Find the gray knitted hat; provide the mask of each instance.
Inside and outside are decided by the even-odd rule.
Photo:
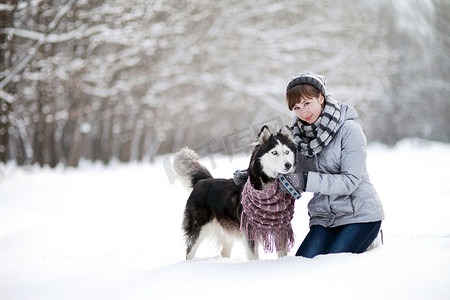
[[[315,74],[311,72],[303,72],[305,73],[300,73],[291,78],[290,82],[287,86],[286,92],[290,90],[293,87],[300,84],[309,84],[313,86],[319,90],[325,98],[327,94],[325,84],[326,86],[326,77],[322,75]]]

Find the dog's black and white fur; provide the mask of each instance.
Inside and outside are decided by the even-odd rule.
[[[208,170],[199,163],[197,154],[192,150],[184,147],[175,157],[173,167],[178,174],[184,180],[188,187],[193,189],[187,201],[184,214],[183,227],[186,240],[186,258],[189,260],[193,258],[199,246],[204,239],[210,237],[214,238],[222,248],[221,255],[225,257],[230,257],[232,247],[236,240],[245,240],[244,234],[240,230],[241,211],[242,213],[241,195],[244,186],[237,186],[232,179],[214,179]],[[261,190],[268,186],[280,174],[286,174],[294,171],[296,159],[296,147],[289,129],[285,128],[274,134],[269,130],[268,126],[263,126],[257,137],[251,157],[248,171],[251,182],[255,189]],[[258,259],[258,245],[253,242],[244,241],[247,248],[248,259]],[[277,253],[280,257],[286,255],[284,251]]]

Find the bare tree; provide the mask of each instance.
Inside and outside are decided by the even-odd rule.
[[[421,65],[409,63],[419,58],[405,49],[419,44],[406,33],[398,30],[395,16],[389,14],[391,1],[381,1],[375,6],[364,2],[332,1],[257,0],[253,1],[137,0],[123,1],[113,0],[99,1],[50,0],[34,1],[17,0],[1,6],[2,24],[0,31],[2,69],[0,75],[0,161],[16,160],[20,164],[33,163],[54,166],[59,163],[76,167],[82,158],[107,163],[111,161],[149,160],[159,154],[176,151],[183,146],[202,147],[211,151],[230,151],[230,143],[225,139],[242,135],[250,142],[254,125],[275,119],[288,124],[291,118],[284,101],[285,86],[291,76],[300,71],[309,70],[328,75],[329,92],[339,100],[356,105],[370,139],[391,142],[412,134],[428,137],[437,136],[423,133],[420,127],[411,125],[405,130],[398,125],[423,105],[418,100],[428,88],[434,91],[429,96],[445,110],[445,102],[437,99],[446,97],[448,86],[443,78],[448,78],[448,35],[446,28],[448,22],[443,1],[435,1],[425,20],[435,34],[427,35],[419,42],[421,53],[427,55],[427,85],[416,74]],[[432,133],[437,125],[448,128],[448,118],[441,112],[429,125]],[[406,110],[394,119],[383,118],[391,110]],[[407,79],[419,84],[416,90],[407,90]],[[408,106],[396,100],[400,97],[410,99]],[[444,132],[442,139],[449,139]]]
[[[375,129],[370,132],[370,138],[391,144],[405,137],[419,137],[450,142],[450,109],[448,95],[450,87],[448,79],[450,74],[448,51],[450,50],[448,42],[450,35],[448,31],[450,24],[448,14],[449,4],[445,1],[429,1],[405,2],[399,1],[380,1],[377,10],[382,30],[386,32],[385,38],[396,57],[393,70],[388,73],[387,79],[390,84],[384,97],[371,105],[370,109],[378,113],[369,116]]]
[[[12,65],[12,58],[10,44],[7,40],[11,38],[5,34],[0,34],[0,65],[2,66],[0,72],[0,162],[6,162],[8,159],[7,152],[9,145],[9,140],[11,105],[14,99],[14,94],[13,86],[3,82],[5,78],[9,75],[8,72]],[[9,0],[0,5],[0,30],[13,27],[13,14],[16,9],[18,0]]]

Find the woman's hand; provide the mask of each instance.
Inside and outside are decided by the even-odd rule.
[[[295,173],[289,174],[280,174],[278,177],[280,181],[278,187],[281,192],[285,193],[289,193],[293,195],[295,196],[293,197],[299,198],[300,197],[300,193],[305,191],[307,179],[307,173],[305,172],[300,171]],[[298,197],[295,195],[299,195]]]
[[[248,171],[246,170],[238,170],[234,172],[233,177],[234,184],[237,186],[243,186],[246,182],[248,178]]]

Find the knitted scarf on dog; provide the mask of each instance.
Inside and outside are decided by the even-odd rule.
[[[269,187],[263,190],[256,190],[252,185],[249,178],[244,186],[241,202],[243,207],[240,228],[245,234],[248,241],[259,241],[262,245],[265,252],[272,252],[276,249],[289,251],[294,244],[294,237],[291,222],[293,216],[295,199],[292,195],[283,193],[277,189],[279,180],[277,179],[272,182]]]
[[[302,155],[312,157],[320,153],[325,146],[327,146],[336,134],[340,127],[339,121],[340,117],[340,104],[335,100],[329,96],[326,96],[325,106],[321,115],[315,123],[311,124],[307,124],[303,122],[296,116],[291,127],[291,129],[294,139],[298,146],[298,149]]]

